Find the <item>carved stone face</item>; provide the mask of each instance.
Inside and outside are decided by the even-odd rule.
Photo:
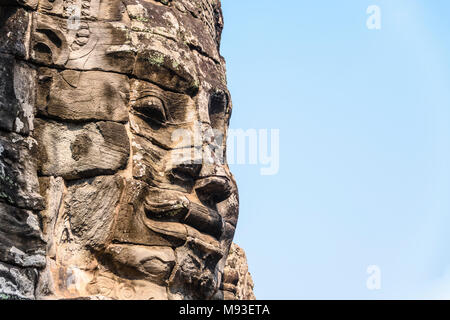
[[[225,63],[219,52],[220,36],[223,25],[219,1],[213,0],[174,0],[170,1],[136,0],[40,0],[39,4],[26,0],[31,11],[19,10],[13,13],[29,23],[31,35],[24,43],[27,66],[36,73],[36,113],[33,134],[38,143],[38,170],[41,192],[47,202],[41,214],[44,236],[47,243],[47,268],[40,281],[40,295],[61,298],[74,298],[82,296],[102,296],[119,299],[194,299],[221,298],[221,281],[226,257],[233,238],[238,214],[238,198],[237,187],[226,163],[222,158],[231,109],[231,99],[226,86]],[[71,18],[75,8],[81,8],[81,21]]]

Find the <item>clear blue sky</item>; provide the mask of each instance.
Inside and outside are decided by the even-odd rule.
[[[233,165],[232,169],[238,181],[241,204],[240,219],[235,241],[246,250],[255,285],[255,292],[258,299],[335,299],[450,298],[450,1],[446,0],[369,0],[324,1],[222,0],[225,22],[221,54],[227,59],[228,81],[234,104],[231,128],[280,129],[280,172],[274,176],[260,176],[260,167],[253,165]],[[366,288],[366,267],[377,264],[382,270],[382,290],[372,292]],[[382,13],[382,30],[368,30],[366,9],[370,5],[379,5]]]

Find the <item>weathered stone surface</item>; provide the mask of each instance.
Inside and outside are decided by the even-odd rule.
[[[89,72],[83,72],[71,70],[60,71],[44,68],[40,68],[39,73],[37,104],[39,113],[45,116],[71,121],[106,120],[121,122],[126,122],[128,119],[128,108],[129,86],[128,77],[123,75],[93,71]]]
[[[45,203],[45,209],[40,212],[42,227],[42,231],[43,237],[47,244],[47,256],[54,259],[56,254],[56,247],[54,241],[54,237],[57,219],[58,219],[62,205],[65,191],[65,184],[63,179],[59,177],[39,177],[40,192],[44,199]]]
[[[80,18],[88,20],[101,20],[116,21],[121,19],[121,14],[124,9],[122,1],[108,0],[104,0],[100,1],[96,0],[84,0],[84,6],[82,5],[80,13]],[[42,13],[54,15],[61,17],[68,18],[71,12],[68,8],[68,2],[65,0],[40,0],[39,3],[38,11]]]
[[[29,43],[31,21],[29,13],[22,8],[16,7],[6,7],[0,6],[0,53],[15,55],[22,58],[27,58],[29,55]]]
[[[39,0],[2,0],[2,5],[11,6],[23,6],[30,9],[36,9],[38,4]]]
[[[175,227],[168,231],[162,230],[156,226],[152,226],[148,224],[145,208],[145,200],[148,196],[150,192],[150,187],[144,182],[132,179],[127,179],[126,182],[123,195],[117,216],[113,239],[114,243],[144,245],[149,246],[174,247],[182,245],[186,239],[186,229],[182,227],[174,230]]]
[[[0,201],[6,202],[13,206],[35,210],[39,210],[43,208],[43,200],[39,193],[39,187],[36,170],[37,169],[35,157],[37,151],[36,142],[32,137],[24,138],[23,136],[13,133],[5,133],[0,131]]]
[[[116,273],[125,277],[143,278],[162,286],[167,285],[170,276],[175,265],[175,254],[173,249],[169,247],[164,247],[156,246],[156,247],[129,245],[120,245],[114,244],[107,247],[106,254],[112,257],[112,265]]]
[[[233,243],[230,250],[224,271],[224,282],[223,287],[225,300],[256,300],[255,296],[253,292],[254,284],[251,275],[248,271],[247,259],[244,250],[237,245]]]
[[[87,286],[87,293],[91,296],[104,296],[112,298],[110,299],[127,300],[168,300],[169,298],[167,293],[166,286],[159,285],[147,280],[137,279],[130,279],[119,277],[113,273],[106,271],[99,272]]]
[[[153,143],[165,149],[170,149],[190,147],[195,143],[189,139],[180,139],[181,137],[176,135],[178,130],[180,133],[183,128],[183,133],[188,130],[194,133],[196,121],[199,120],[197,113],[195,102],[189,95],[170,92],[166,91],[155,85],[147,82],[133,79],[131,82],[131,91],[130,104],[131,106],[130,121],[132,132],[147,139]]]
[[[69,186],[67,192],[65,199],[65,206],[64,215],[68,220],[71,229],[67,231],[67,235],[76,239],[65,239],[65,241],[70,241],[74,240],[81,243],[85,246],[94,249],[98,249],[105,246],[109,237],[111,237],[116,207],[120,199],[122,187],[122,178],[115,176],[100,176],[86,181],[78,182]]]
[[[222,257],[222,253],[211,248],[203,247],[201,251],[197,253],[198,243],[193,239],[184,246],[176,249],[177,263],[177,268],[170,287],[172,299],[211,299],[214,295],[220,284],[219,279],[216,274],[215,266]]]
[[[0,294],[5,295],[9,299],[17,299],[30,300],[35,299],[34,291],[35,289],[35,283],[37,279],[38,275],[38,270],[30,268],[25,269],[16,267],[11,265],[0,262]]]
[[[120,22],[105,22],[81,21],[78,30],[74,30],[68,29],[68,19],[48,15],[36,14],[33,14],[33,27],[31,47],[31,56],[33,60],[42,64],[82,70],[99,70],[118,72],[132,74],[135,58],[135,52],[129,45],[129,31],[126,25]]]
[[[40,192],[45,201],[45,209],[40,212],[42,227],[42,233],[43,237],[46,242],[46,268],[40,272],[39,279],[36,290],[36,299],[50,297],[55,295],[55,283],[51,271],[51,267],[56,259],[57,255],[58,242],[56,229],[58,220],[63,206],[63,202],[65,191],[65,184],[63,179],[59,177],[43,177],[39,178]]]
[[[194,180],[188,176],[178,179],[177,183],[171,182],[175,179],[167,174],[159,174],[162,173],[169,173],[173,171],[171,163],[172,161],[172,154],[166,150],[152,143],[146,139],[138,136],[134,136],[132,144],[133,160],[133,176],[137,179],[143,180],[149,184],[165,189],[172,189],[180,191],[188,191],[193,189]]]
[[[220,5],[214,2],[208,10],[209,17],[194,20],[188,11],[181,12],[171,5],[169,7],[146,1],[141,3],[133,0],[123,1],[126,9],[118,10],[117,2],[113,1],[109,7],[112,11],[103,16],[100,7],[106,3],[90,6],[77,30],[67,30],[68,21],[60,2],[49,4],[42,3],[40,7],[43,12],[49,12],[61,16],[33,15],[32,57],[41,64],[62,66],[73,69],[88,70],[96,69],[131,74],[141,79],[148,80],[175,91],[188,93],[194,96],[200,87],[200,78],[213,86],[226,87],[224,62],[218,51],[220,38],[221,23]],[[109,17],[108,22],[91,21]],[[210,24],[205,29],[205,23]]]
[[[125,0],[8,0],[0,5],[0,68],[2,75],[0,82],[0,287],[0,293],[31,299],[195,299],[252,298],[250,281],[243,255],[234,251],[229,255],[239,213],[239,199],[236,183],[224,159],[227,132],[232,106],[226,83],[225,62],[219,52],[223,21],[219,0],[167,0],[155,1]],[[80,20],[73,16],[79,8]]]
[[[30,211],[16,208],[0,202],[0,261],[22,267],[33,267],[40,268],[44,267],[46,258],[45,243],[42,237],[37,215]]]
[[[35,109],[35,92],[36,72],[34,68],[27,64],[17,61],[13,56],[0,54],[0,130],[12,131],[23,134],[28,134],[30,130],[33,130],[33,124]]]
[[[44,121],[40,119],[35,121],[36,127],[36,136],[38,140],[39,148],[39,170],[43,176],[60,176],[66,179],[74,179],[88,177],[105,174],[112,174],[126,165],[129,155],[129,144],[125,126],[114,122],[104,122],[90,123],[85,125],[73,124],[65,124],[52,121]]]

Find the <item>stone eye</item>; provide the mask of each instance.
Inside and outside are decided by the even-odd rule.
[[[139,113],[152,120],[155,120],[159,122],[163,122],[167,121],[167,118],[165,110],[164,104],[161,99],[157,97],[152,96],[150,97],[146,97],[140,100],[135,104],[134,109]]]

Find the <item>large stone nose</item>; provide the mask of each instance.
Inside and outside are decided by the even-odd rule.
[[[214,205],[227,199],[231,195],[232,191],[232,186],[231,182],[229,178],[225,176],[210,176],[208,177],[200,178],[196,183],[194,188],[196,192],[199,199],[206,204],[215,206]]]
[[[231,178],[225,162],[224,137],[224,132],[219,131],[212,128],[209,117],[209,102],[209,96],[205,95],[204,104],[200,104],[200,109],[204,108],[203,112],[200,112],[200,117],[202,121],[199,124],[199,132],[201,132],[202,141],[202,166],[195,184],[194,189],[199,199],[207,206],[214,207],[218,203],[223,201],[230,197],[233,187]]]

